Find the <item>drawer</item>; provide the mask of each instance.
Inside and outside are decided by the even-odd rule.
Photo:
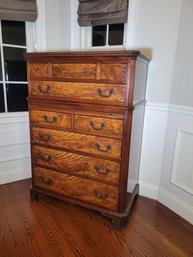
[[[46,78],[50,77],[50,73],[49,64],[47,63],[32,63],[28,64],[28,73],[29,77],[40,78]]]
[[[66,63],[64,64],[52,64],[52,77],[58,79],[58,78],[65,79],[96,79],[97,73],[97,65],[95,64],[88,64],[74,63],[72,64]]]
[[[127,64],[111,64],[104,63],[100,64],[100,79],[103,80],[107,80],[122,81],[126,81],[127,75]]]
[[[46,148],[38,146],[33,146],[33,162],[34,164],[58,170],[62,172],[66,172],[68,173],[75,174],[105,181],[117,184],[119,183],[120,164],[116,162],[90,157],[85,155],[81,155],[53,149]]]
[[[89,135],[84,134],[67,132],[41,128],[33,127],[32,130],[32,139],[33,143],[37,143],[49,146],[59,147],[62,148],[81,152],[86,153],[94,154],[107,157],[116,158],[120,159],[121,155],[121,140],[100,137]]]
[[[83,83],[61,82],[55,82],[47,81],[45,82],[31,82],[30,86],[31,88],[31,95],[43,98],[52,98],[56,97],[58,98],[62,98],[67,101],[76,101],[80,100],[93,102],[93,100],[100,102],[107,103],[107,104],[111,102],[124,103],[125,101],[125,85],[108,84],[88,83]]]
[[[82,132],[86,132],[98,135],[106,136],[105,135],[112,137],[121,137],[123,129],[123,121],[121,120],[104,118],[100,117],[96,117],[79,115],[75,115],[75,120],[74,125],[76,130]]]
[[[73,176],[67,174],[61,173],[38,167],[34,167],[33,172],[33,182],[36,187],[47,190],[47,191],[55,193],[77,199],[108,208],[116,210],[117,209],[118,193],[118,187],[105,184],[100,182],[92,181],[88,179],[84,179],[79,177]]]
[[[69,114],[57,112],[42,111],[36,110],[31,110],[30,114],[31,116],[31,120],[32,124],[38,126],[55,127],[65,129],[70,129],[71,127],[72,122],[72,118],[71,114]]]

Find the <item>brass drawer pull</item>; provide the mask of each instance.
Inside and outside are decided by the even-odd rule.
[[[98,94],[102,97],[110,97],[114,92],[115,91],[111,88],[110,87],[109,94],[107,95],[103,94],[102,89],[98,88],[97,90]]]
[[[96,198],[104,200],[104,199],[108,198],[110,194],[107,192],[103,193],[105,194],[101,194],[96,190],[94,188],[93,192]]]
[[[38,135],[38,139],[41,141],[43,141],[47,142],[51,139],[51,135],[50,134],[46,135],[42,135],[42,133],[40,133]]]
[[[107,145],[106,149],[102,149],[100,148],[100,144],[96,143],[95,146],[96,147],[98,151],[103,152],[107,152],[112,149],[112,146],[111,145]]]
[[[46,115],[45,115],[41,117],[45,119],[44,120],[48,123],[53,123],[57,121],[58,119],[58,117],[56,116],[52,116],[54,117],[50,118]]]
[[[40,159],[46,162],[48,162],[52,160],[52,156],[50,155],[47,156],[47,158],[44,154],[40,153],[39,156]]]
[[[38,91],[41,93],[45,93],[45,94],[49,93],[49,90],[50,92],[52,88],[49,84],[44,91],[43,87],[42,89],[42,85],[38,85]]]
[[[110,171],[110,169],[109,168],[105,168],[104,171],[100,171],[100,166],[99,165],[95,165],[95,169],[98,174],[103,175],[107,175]]]
[[[45,179],[43,176],[40,176],[39,178],[41,182],[48,185],[52,185],[53,183],[53,182],[52,178]]]
[[[98,128],[93,125],[95,125],[93,121],[91,120],[89,123],[92,128],[97,131],[99,131],[103,129],[104,127],[105,129],[106,123],[104,122],[101,123],[101,127]]]

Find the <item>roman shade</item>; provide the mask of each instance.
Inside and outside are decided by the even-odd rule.
[[[37,7],[36,0],[0,0],[0,20],[5,20],[24,21],[35,21],[37,18]]]
[[[78,12],[78,22],[80,26],[89,26],[104,25],[108,24],[125,23],[127,22],[128,4],[128,0],[79,0],[79,4],[77,14]]]

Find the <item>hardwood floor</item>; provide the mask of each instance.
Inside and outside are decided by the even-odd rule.
[[[193,226],[188,223],[165,207],[156,201],[148,199],[144,197],[138,197],[135,203],[127,228],[120,231],[113,230],[110,225],[110,221],[97,213],[50,198],[44,198],[37,202],[31,202],[29,197],[30,179],[22,181],[0,186],[0,257],[128,257],[132,256],[139,257],[143,256],[150,257],[176,257],[193,256]]]

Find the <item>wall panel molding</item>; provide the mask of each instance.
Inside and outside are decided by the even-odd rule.
[[[146,110],[154,110],[167,112],[172,113],[180,114],[184,115],[193,116],[193,107],[187,106],[177,105],[164,103],[156,102],[151,102],[147,101],[146,104]]]
[[[172,194],[168,191],[161,187],[159,190],[159,197],[158,201],[159,201],[170,209],[172,210],[179,215],[185,219],[192,224],[193,224],[193,206],[189,204]]]
[[[176,138],[174,156],[171,175],[171,183],[182,189],[187,192],[193,194],[193,160],[192,156],[193,150],[193,131],[178,129]]]

